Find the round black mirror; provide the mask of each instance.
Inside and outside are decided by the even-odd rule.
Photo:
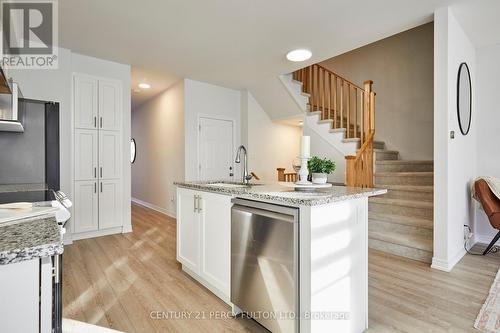
[[[465,62],[460,64],[458,72],[457,85],[457,109],[458,121],[460,129],[463,135],[467,135],[469,131],[471,122],[472,102],[472,92],[470,72],[468,66]]]
[[[131,154],[130,158],[132,165],[135,161],[136,157],[136,144],[135,139],[132,138],[131,141],[131,148],[130,152]]]

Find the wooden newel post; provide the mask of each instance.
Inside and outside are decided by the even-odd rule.
[[[285,174],[285,168],[277,168],[278,177],[278,181],[285,181],[285,177],[284,172]]]
[[[346,156],[346,185],[349,186],[355,186],[356,182],[356,177],[355,162],[356,156]]]

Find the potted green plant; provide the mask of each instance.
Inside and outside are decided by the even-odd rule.
[[[325,184],[327,181],[327,176],[333,172],[336,168],[336,163],[326,158],[322,159],[317,156],[313,156],[308,162],[308,167],[309,171],[312,175],[312,182],[315,184]]]

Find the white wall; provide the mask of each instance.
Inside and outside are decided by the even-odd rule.
[[[477,69],[476,82],[477,86],[476,93],[477,99],[476,108],[473,113],[472,120],[475,121],[477,132],[476,158],[477,164],[477,176],[489,176],[500,177],[500,112],[498,104],[498,80],[500,76],[500,44],[488,46],[477,49]],[[473,229],[475,234],[475,241],[488,244],[498,231],[492,228],[483,210],[478,208],[476,211],[476,223]],[[500,245],[500,241],[496,243]]]
[[[61,189],[71,198],[73,197],[72,180],[73,175],[72,164],[73,149],[72,142],[71,93],[72,83],[72,73],[77,72],[116,79],[122,81],[123,91],[123,101],[122,130],[124,150],[123,159],[123,172],[124,176],[123,193],[123,205],[124,231],[131,230],[130,193],[130,163],[129,159],[130,153],[130,106],[131,102],[130,91],[130,66],[73,53],[70,50],[59,48],[59,68],[55,70],[11,70],[10,73],[15,81],[18,82],[25,98],[60,102],[60,161],[61,169],[60,173]],[[72,225],[70,221],[67,231],[72,232]]]
[[[425,160],[433,160],[433,22],[411,29],[321,62],[322,65],[355,83],[362,87],[365,80],[374,80],[373,88],[376,93],[376,132],[375,139],[385,141],[387,150],[398,150],[402,159]]]
[[[186,79],[184,82],[184,104],[185,150],[185,180],[190,181],[199,180],[198,165],[198,132],[199,118],[202,116],[233,120],[235,128],[234,153],[241,142],[241,94],[239,90],[230,89],[202,82]],[[239,164],[235,164],[235,179],[240,176]]]
[[[474,207],[470,200],[469,187],[476,175],[476,122],[473,115],[470,131],[467,136],[462,136],[458,125],[456,103],[456,83],[458,70],[460,63],[467,62],[471,72],[473,93],[475,97],[476,69],[476,59],[475,48],[457,21],[450,8],[444,8],[436,11],[434,29],[435,33],[434,44],[435,55],[434,62],[434,139],[434,254],[432,267],[448,271],[462,258],[465,253],[463,245],[464,224],[471,224],[474,219]],[[455,139],[450,139],[450,131],[455,131]]]
[[[242,132],[248,133],[246,140],[248,147],[249,169],[259,176],[262,181],[277,181],[277,168],[281,167],[286,168],[287,172],[293,172],[292,165],[293,160],[298,156],[300,149],[300,140],[302,133],[301,127],[273,122],[255,99],[251,93],[244,91],[242,93],[242,103],[244,112],[242,112]]]
[[[174,181],[184,181],[184,80],[178,82],[163,92],[144,103],[132,111],[132,137],[136,140],[137,152],[136,159],[132,167],[132,197],[139,202],[172,216],[176,216],[175,191]]]

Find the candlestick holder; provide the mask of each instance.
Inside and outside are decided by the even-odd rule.
[[[301,167],[298,174],[299,178],[299,180],[294,184],[301,185],[307,185],[312,183],[308,181],[309,170],[308,172],[308,161],[311,157],[304,157],[300,156],[298,157],[301,161]]]

